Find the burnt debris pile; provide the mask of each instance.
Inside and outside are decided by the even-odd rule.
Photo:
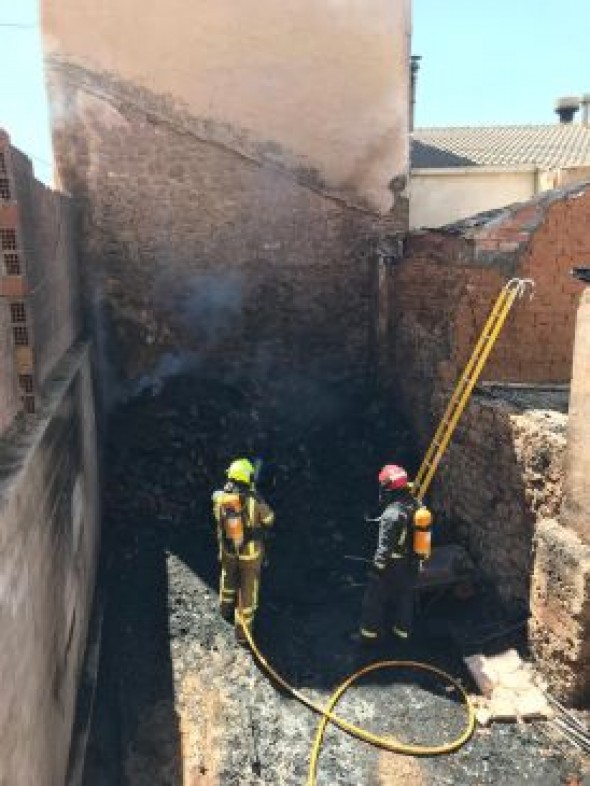
[[[121,407],[111,419],[105,464],[105,557],[102,581],[107,599],[99,687],[85,783],[89,786],[181,785],[185,783],[267,785],[303,783],[316,719],[303,707],[281,695],[234,642],[232,626],[220,619],[217,603],[218,562],[209,498],[235,456],[259,457],[265,461],[259,487],[277,513],[276,530],[269,546],[269,565],[264,569],[256,639],[271,662],[294,684],[323,701],[356,664],[349,638],[357,623],[366,570],[375,542],[375,530],[362,519],[376,502],[376,476],[381,463],[394,460],[416,470],[416,457],[408,431],[390,405],[362,386],[321,384],[299,378],[275,380],[264,386],[188,375],[169,379],[155,395],[147,389]],[[540,756],[543,744],[531,730],[504,729],[476,740],[454,757],[421,764],[389,756],[330,729],[320,767],[321,783],[391,783],[393,770],[415,783],[499,783],[516,769],[525,780],[538,771],[542,783],[559,783],[567,765],[550,751]],[[463,718],[460,706],[431,685],[415,686],[403,674],[399,684],[361,684],[344,703],[343,712],[363,725],[394,732],[409,741],[441,742],[458,734]],[[461,663],[448,638],[444,644],[423,640],[411,654],[458,671]]]
[[[188,375],[170,380],[157,396],[146,392],[124,405],[112,420],[106,466],[106,528],[116,542],[139,543],[143,538],[156,538],[191,561],[196,544],[203,563],[195,566],[205,576],[216,575],[214,536],[210,500],[212,491],[223,483],[225,470],[232,459],[240,455],[263,460],[259,488],[278,513],[271,562],[278,571],[267,579],[267,585],[281,585],[274,597],[296,595],[293,585],[309,596],[310,578],[318,570],[324,585],[336,567],[341,575],[341,556],[363,547],[367,534],[362,515],[376,500],[376,474],[380,463],[394,455],[398,461],[414,464],[410,438],[394,412],[357,387],[331,386],[297,379],[264,386],[229,384]]]

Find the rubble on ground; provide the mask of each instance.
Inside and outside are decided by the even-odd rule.
[[[482,725],[487,725],[493,721],[511,721],[520,722],[533,719],[546,720],[554,717],[549,701],[535,681],[535,676],[530,663],[525,663],[514,648],[493,656],[487,656],[480,654],[465,657],[464,660],[471,675],[483,695],[474,699],[477,720]]]
[[[375,500],[375,474],[381,463],[394,459],[416,469],[409,436],[387,404],[351,386],[314,386],[304,380],[259,390],[190,376],[171,379],[156,397],[146,391],[114,416],[106,459],[106,534],[108,601],[103,658],[111,689],[100,695],[86,786],[112,786],[104,777],[104,761],[117,756],[121,760],[124,786],[299,786],[304,784],[317,718],[271,683],[245,650],[235,645],[232,628],[218,616],[216,546],[210,512],[210,492],[222,481],[224,469],[235,455],[264,456],[268,470],[263,487],[277,514],[276,535],[270,546],[256,637],[266,657],[290,682],[320,702],[326,702],[333,688],[359,664],[348,636],[357,626],[366,565],[345,558],[348,554],[370,559],[376,532],[362,520]],[[318,786],[394,786],[402,781],[423,784],[530,784],[563,786],[569,776],[582,773],[582,763],[545,739],[537,725],[485,729],[456,754],[444,758],[403,760],[359,742],[329,727],[319,766]],[[438,744],[460,734],[465,712],[455,697],[430,680],[402,671],[365,679],[345,696],[337,710],[346,718],[405,741]],[[445,615],[455,615],[469,625],[483,616],[477,600],[439,599],[425,604],[418,634],[402,657],[425,660],[469,680],[447,626],[436,626]],[[389,639],[373,657],[401,657]],[[117,740],[106,741],[100,730],[117,727]]]

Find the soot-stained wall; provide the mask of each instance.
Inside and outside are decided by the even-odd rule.
[[[244,5],[227,2],[153,3],[148,14],[137,0],[102,3],[44,0],[46,61],[60,183],[80,201],[80,233],[87,302],[99,340],[103,374],[113,371],[111,393],[118,382],[199,363],[222,364],[264,376],[282,366],[332,378],[362,372],[367,366],[373,286],[367,257],[371,239],[381,231],[404,231],[407,226],[407,200],[404,195],[407,161],[409,3],[372,0],[368,3],[309,0],[281,5],[259,0]]]

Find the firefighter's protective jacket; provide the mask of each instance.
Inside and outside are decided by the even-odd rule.
[[[379,527],[378,544],[374,556],[374,563],[377,568],[382,569],[386,567],[392,559],[398,559],[404,557],[411,558],[413,554],[413,517],[415,509],[415,503],[409,495],[407,499],[398,499],[390,503],[384,510],[379,519]]]

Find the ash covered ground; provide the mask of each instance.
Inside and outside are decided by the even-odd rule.
[[[235,645],[232,627],[223,621],[217,611],[217,551],[210,509],[210,492],[220,484],[229,461],[237,455],[262,456],[267,464],[264,492],[277,513],[276,530],[262,582],[262,602],[255,635],[267,658],[292,684],[324,703],[335,686],[360,664],[347,636],[356,629],[364,582],[365,564],[347,557],[371,557],[376,533],[362,519],[375,501],[375,476],[382,462],[393,459],[415,470],[415,457],[408,433],[388,405],[354,386],[318,386],[297,379],[259,389],[181,375],[153,394],[147,391],[123,406],[111,420],[105,465],[105,558],[101,581],[107,600],[95,716],[84,786],[301,786],[306,783],[308,760],[318,718],[271,684],[246,651]],[[319,765],[318,786],[352,786],[532,784],[548,786],[576,783],[584,764],[548,739],[537,725],[499,725],[479,732],[456,754],[439,758],[407,758],[372,748],[333,728],[328,730]],[[352,689],[339,704],[339,714],[368,728],[417,743],[436,744],[456,737],[465,718],[458,697],[431,680],[403,671],[371,676]],[[405,652],[388,642],[373,657],[419,659],[446,669],[470,687],[459,652],[446,633],[446,620],[481,620],[493,606],[479,594],[468,602],[442,597],[425,604],[415,639]]]

